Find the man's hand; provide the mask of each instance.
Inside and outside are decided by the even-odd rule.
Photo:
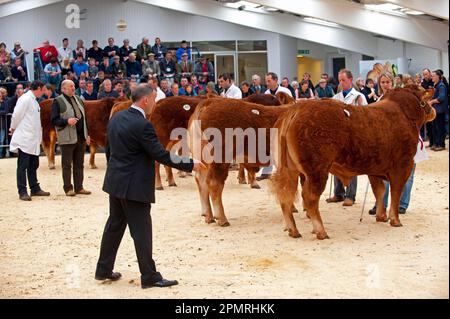
[[[91,142],[90,136],[88,136],[86,140],[86,145],[89,146],[90,146]]]
[[[68,124],[71,126],[75,126],[78,121],[78,119],[76,118],[69,118],[68,120]]]
[[[206,169],[206,167],[202,162],[195,159],[194,160],[193,159],[194,163],[193,171],[196,171],[197,172],[203,169]]]
[[[11,128],[9,130],[10,133],[9,134],[11,137],[14,133],[15,129]]]

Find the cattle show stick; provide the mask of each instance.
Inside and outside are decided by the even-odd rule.
[[[365,193],[363,202],[361,214],[360,218],[360,222],[362,222],[363,218],[363,216],[366,200],[368,192],[369,184],[371,182],[367,181]]]

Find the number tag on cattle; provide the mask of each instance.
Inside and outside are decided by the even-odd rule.
[[[344,109],[344,113],[345,113],[347,117],[350,117],[350,112],[348,110]]]
[[[251,111],[253,114],[259,115],[260,113],[258,110],[254,109]]]
[[[183,107],[183,108],[185,111],[189,111],[191,108],[191,106],[187,104],[186,103]]]

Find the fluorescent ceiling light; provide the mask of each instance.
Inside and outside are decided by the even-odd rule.
[[[331,22],[319,19],[310,17],[306,17],[302,19],[308,22],[317,24],[322,25],[333,27],[340,27],[340,25],[336,23]]]
[[[225,3],[225,6],[236,9],[254,12],[259,13],[267,13],[267,11],[262,9],[263,6],[259,4],[251,3],[253,2],[243,1],[236,1],[238,2],[230,3]]]
[[[269,7],[265,6],[264,9],[265,10],[270,12],[274,12],[278,11],[278,9],[271,7]]]
[[[420,11],[414,10],[406,9],[402,11],[405,13],[411,15],[424,15],[425,13]]]
[[[367,9],[384,13],[401,16],[406,16],[405,12],[400,11],[404,8],[403,7],[393,4],[389,3],[385,3],[383,4],[366,4],[364,5]]]

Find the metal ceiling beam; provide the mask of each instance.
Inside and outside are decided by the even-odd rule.
[[[445,23],[410,17],[402,17],[368,10],[363,7],[350,2],[335,0],[305,0],[299,1],[277,0],[247,0],[254,3],[270,7],[300,15],[312,17],[337,23],[352,28],[389,37],[395,39],[413,43],[447,52],[448,27]]]
[[[368,38],[367,32],[349,29],[344,27],[340,28],[331,27],[308,23],[294,16],[279,14],[263,14],[240,10],[220,5],[209,0],[134,0],[136,2],[144,3],[162,8],[205,17],[267,31],[330,46],[371,56],[376,56],[376,43]]]

